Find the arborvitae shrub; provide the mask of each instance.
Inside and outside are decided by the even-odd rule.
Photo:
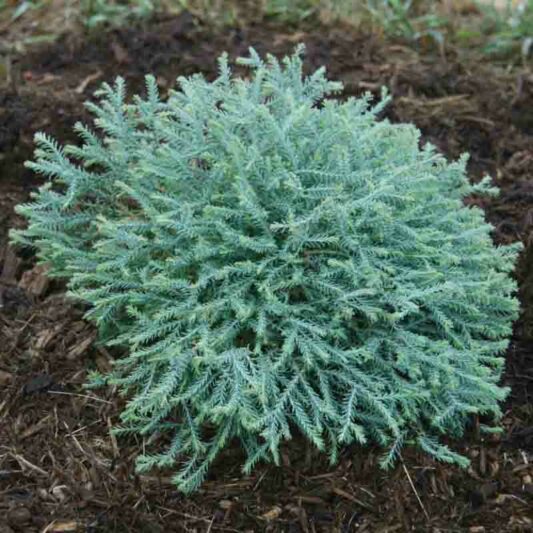
[[[220,76],[210,84],[199,75],[179,80],[179,89],[161,102],[154,78],[147,77],[147,97],[126,102],[123,79],[102,87],[100,104],[88,104],[101,136],[78,123],[82,145],[62,148],[43,134],[37,135],[36,161],[27,165],[52,180],[35,194],[33,203],[18,207],[29,221],[28,229],[14,233],[14,240],[34,246],[55,275],[68,278],[71,295],[90,304],[87,316],[100,327],[103,342],[127,346],[129,355],[119,360],[108,380],[131,398],[122,415],[124,430],[146,435],[169,434],[165,450],[139,457],[139,470],[181,463],[175,480],[182,491],[198,488],[216,455],[233,439],[239,439],[247,455],[246,472],[260,460],[279,461],[280,445],[298,430],[335,462],[340,445],[373,442],[385,448],[382,465],[391,465],[403,444],[412,443],[441,460],[465,464],[467,460],[446,447],[439,439],[460,436],[473,412],[497,418],[507,391],[498,385],[504,363],[502,356],[518,309],[511,276],[518,246],[495,247],[481,209],[465,206],[462,199],[474,192],[493,192],[486,180],[474,188],[465,177],[465,158],[450,164],[430,145],[420,148],[420,133],[414,126],[393,124],[377,118],[386,100],[372,108],[370,96],[342,101],[324,98],[342,86],[326,80],[323,69],[304,78],[299,51],[279,64],[272,56],[264,63],[252,49],[250,57],[239,62],[251,69],[250,79],[232,78],[225,55],[220,60]]]

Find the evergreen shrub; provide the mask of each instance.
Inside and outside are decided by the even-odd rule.
[[[508,339],[518,308],[511,272],[519,246],[494,246],[482,211],[462,202],[470,193],[494,193],[487,178],[474,187],[466,180],[466,157],[450,164],[430,145],[420,146],[420,133],[415,127],[378,119],[388,97],[371,106],[371,96],[342,100],[326,97],[341,90],[342,85],[327,80],[323,69],[304,77],[300,50],[280,63],[272,56],[263,61],[254,50],[239,63],[251,69],[247,79],[232,76],[225,54],[219,59],[219,77],[211,83],[199,75],[179,79],[179,88],[162,101],[154,77],[146,77],[147,96],[126,100],[123,79],[98,91],[99,103],[89,103],[99,135],[81,123],[75,127],[83,143],[63,148],[44,134],[37,134],[36,160],[27,166],[50,179],[19,212],[30,221],[27,229],[13,233],[14,241],[35,246],[42,261],[51,264],[53,275],[67,278],[71,295],[91,305],[87,316],[98,325],[104,343],[129,348],[106,379],[130,398],[122,414],[122,430],[163,439],[167,444],[138,458],[138,470],[180,464],[174,481],[185,493],[198,488],[218,453],[235,438],[246,452],[246,473],[260,460],[279,462],[281,444],[298,431],[335,462],[342,445],[373,443],[383,448],[382,466],[393,464],[403,444],[414,444],[440,460],[466,465],[467,460],[444,445],[442,438],[461,436],[472,413],[497,420],[507,389],[499,385]]]

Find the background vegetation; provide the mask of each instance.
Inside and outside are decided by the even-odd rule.
[[[26,45],[57,37],[57,28],[65,28],[77,24],[89,30],[103,26],[114,27],[135,21],[140,22],[163,12],[172,13],[188,10],[199,19],[218,25],[236,25],[254,20],[268,18],[280,20],[289,24],[298,24],[315,19],[325,22],[340,22],[420,46],[437,46],[442,49],[447,45],[457,45],[465,50],[476,50],[496,58],[530,60],[533,46],[533,0],[276,0],[0,0],[0,31],[31,23],[32,29],[31,35],[24,35],[19,45]],[[57,25],[57,17],[63,20]]]

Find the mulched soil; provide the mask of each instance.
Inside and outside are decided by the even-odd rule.
[[[388,45],[371,36],[354,34],[349,28],[311,26],[297,31],[268,23],[214,33],[187,14],[140,28],[119,30],[86,40],[72,34],[32,55],[14,57],[10,83],[0,87],[0,298],[3,305],[0,315],[0,533],[77,531],[96,532],[252,531],[321,532],[468,531],[472,533],[533,531],[533,73],[525,68],[508,70],[482,62],[464,62],[451,50],[445,58],[399,45]],[[287,53],[300,41],[307,44],[307,64],[313,68],[326,64],[331,77],[345,82],[347,96],[388,85],[395,99],[386,113],[394,121],[412,122],[451,159],[468,150],[473,181],[489,172],[503,192],[498,199],[474,201],[485,207],[497,242],[523,241],[526,247],[517,269],[523,312],[507,355],[506,383],[512,386],[500,436],[483,437],[475,420],[467,438],[453,446],[473,459],[468,471],[435,462],[415,451],[405,450],[402,463],[389,473],[378,469],[379,449],[348,448],[335,468],[298,438],[285,447],[283,466],[260,465],[250,477],[240,474],[241,455],[237,445],[227,451],[198,494],[187,498],[177,492],[170,481],[171,472],[141,476],[134,474],[134,458],[145,443],[133,438],[114,438],[108,430],[116,423],[124,401],[111,390],[88,391],[82,387],[89,368],[108,369],[115,355],[95,345],[95,330],[83,320],[83,308],[64,299],[61,284],[48,282],[31,257],[17,257],[7,245],[7,230],[21,224],[12,207],[25,199],[38,182],[21,164],[31,155],[33,132],[43,129],[62,141],[73,140],[71,128],[76,120],[90,120],[81,105],[101,82],[122,74],[133,91],[142,90],[144,73],[154,72],[164,93],[178,76],[200,71],[210,78],[216,74],[216,57],[225,49],[233,57],[245,54],[250,44],[260,52]]]

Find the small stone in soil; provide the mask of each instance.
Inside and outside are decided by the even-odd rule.
[[[24,393],[30,394],[43,391],[47,389],[52,385],[53,381],[52,377],[47,374],[39,374],[33,378],[28,381],[24,386]]]
[[[12,381],[13,377],[14,376],[10,373],[5,371],[0,370],[0,386],[4,386],[8,384]]]
[[[31,518],[31,514],[29,510],[25,507],[15,507],[8,512],[7,517],[9,524],[13,526],[21,526],[26,524],[30,522]]]

